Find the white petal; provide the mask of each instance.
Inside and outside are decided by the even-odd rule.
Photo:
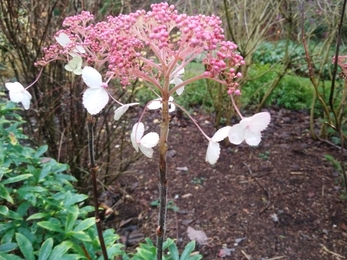
[[[231,128],[231,126],[226,126],[220,129],[213,135],[212,140],[215,142],[219,142],[221,141],[227,137]]]
[[[69,64],[66,64],[64,68],[68,71],[74,72],[76,75],[75,71],[80,71],[82,72],[81,68],[82,64],[82,58],[79,56],[75,56],[67,63]]]
[[[76,69],[72,72],[76,75],[81,75],[83,71],[82,68],[78,68]]]
[[[248,145],[252,146],[256,146],[260,143],[261,139],[261,132],[259,131],[254,132],[249,129],[247,129],[245,135],[245,140]]]
[[[183,82],[182,79],[181,79],[178,77],[174,77],[170,82],[170,84],[174,84],[176,86],[182,83]]]
[[[163,99],[160,98],[156,98],[158,99],[151,100],[149,104],[147,106],[148,109],[153,110],[162,108],[161,100]]]
[[[176,107],[174,103],[169,103],[169,113],[174,112],[176,109]]]
[[[58,37],[55,37],[56,41],[63,47],[64,47],[71,43],[71,41],[67,34],[63,33],[60,33]]]
[[[140,104],[138,103],[128,103],[130,104],[126,104],[116,109],[114,113],[114,120],[119,120],[122,115],[127,111],[129,107],[135,105]]]
[[[210,139],[208,146],[205,160],[211,164],[215,164],[217,161],[219,157],[220,153],[220,147],[219,143],[215,142],[211,140]]]
[[[105,107],[109,100],[109,96],[107,92],[104,88],[100,88],[94,89],[96,88],[89,88],[84,92],[83,97],[83,104],[84,106],[91,115],[94,115],[98,113]]]
[[[32,97],[30,93],[29,92],[25,90],[24,94],[23,92],[23,97],[21,102],[24,108],[24,109],[28,110],[30,107],[30,101]]]
[[[6,83],[5,85],[6,87],[9,91],[10,100],[17,103],[22,103],[25,109],[29,109],[30,105],[30,101],[32,97],[30,93],[26,90],[24,88],[19,82],[15,82],[13,83]]]
[[[98,71],[91,67],[87,66],[86,65],[83,69],[82,73],[82,77],[86,85],[91,88],[101,88],[102,86],[102,77],[100,73]]]
[[[74,50],[75,52],[80,53],[85,53],[86,52],[84,48],[82,47],[84,46],[78,45],[77,45]]]
[[[237,145],[243,142],[245,138],[246,126],[239,123],[231,127],[229,131],[228,137],[230,142]]]
[[[151,133],[148,133],[144,136],[142,138],[140,142],[140,146],[146,147],[147,148],[151,148],[157,145],[159,141],[159,136],[158,134],[154,132],[149,132]]]
[[[250,118],[250,122],[248,124],[249,127],[252,132],[259,132],[264,130],[265,129],[266,129],[270,122],[271,118],[270,114],[267,112],[262,112],[254,115]]]
[[[179,95],[180,95],[184,92],[185,86],[184,86],[180,87],[180,88],[176,90],[176,94]]]
[[[137,123],[133,126],[131,136],[131,140],[132,144],[136,151],[138,151],[139,144],[143,135],[144,131],[144,127],[143,123],[139,122],[141,123]]]
[[[141,146],[139,146],[142,153],[149,158],[152,158],[153,156],[153,149],[151,148],[144,147],[140,145]]]

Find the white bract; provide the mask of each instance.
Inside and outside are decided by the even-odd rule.
[[[102,76],[98,71],[91,67],[85,66],[82,71],[82,78],[85,83],[89,88],[84,92],[83,97],[83,104],[89,113],[93,115],[97,114],[105,107],[109,100],[109,96],[106,90],[107,84],[102,82]]]
[[[219,142],[226,138],[231,128],[230,126],[225,126],[217,131],[213,136],[213,137],[209,139],[209,143],[208,146],[205,160],[211,164],[215,164],[217,161],[220,155],[220,147]]]
[[[68,35],[64,33],[61,33],[57,36],[59,37],[55,37],[56,41],[63,47],[65,47],[72,43],[72,42]],[[80,45],[77,45],[70,54],[72,56],[74,56],[79,53],[85,53],[85,49]]]
[[[153,132],[148,133],[144,136],[143,137],[144,131],[144,127],[143,123],[140,122],[135,124],[132,129],[131,137],[131,141],[133,146],[138,153],[139,148],[146,157],[152,158],[153,154],[153,150],[152,148],[158,144],[159,140],[159,136],[157,133]]]
[[[158,99],[151,100],[147,107],[147,108],[151,110],[160,109],[162,108],[162,98],[156,98]],[[175,111],[176,107],[174,103],[173,102],[174,99],[171,95],[169,98],[169,104],[170,108],[169,109],[169,113]]]
[[[129,107],[135,105],[140,104],[138,103],[131,103],[123,105],[115,110],[114,115],[114,120],[119,120],[122,115],[127,111]]]
[[[230,142],[237,145],[245,141],[249,145],[256,146],[260,143],[261,139],[261,131],[267,128],[268,124],[270,123],[271,117],[268,112],[263,112],[255,114],[251,117],[247,117],[242,119],[239,123],[231,127],[228,137]]]
[[[82,73],[82,58],[79,56],[73,56],[73,57],[64,67],[66,70],[72,72],[77,75],[81,75]]]
[[[183,82],[182,78],[181,80],[182,75],[184,72],[185,71],[183,67],[182,69],[177,72],[173,77],[173,78],[170,82],[170,84],[175,84],[173,85],[177,86]],[[177,95],[181,95],[183,93],[184,89],[185,86],[184,86],[180,87],[180,88],[176,90]]]
[[[30,101],[32,97],[30,93],[18,82],[13,82],[15,83],[5,83],[6,88],[9,90],[9,96],[11,101],[18,103],[22,103],[23,106],[27,111],[30,107]]]

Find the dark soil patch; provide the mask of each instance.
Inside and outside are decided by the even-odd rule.
[[[208,244],[197,248],[205,259],[219,259],[218,255],[223,246],[234,249],[225,259],[291,259],[295,260],[320,259],[347,259],[347,217],[346,202],[340,201],[341,187],[339,174],[323,156],[328,154],[338,158],[339,154],[338,149],[323,142],[312,140],[309,135],[308,114],[282,110],[276,111],[271,110],[272,120],[270,126],[263,133],[261,145],[255,148],[246,145],[234,146],[226,141],[221,148],[221,157],[215,166],[210,166],[205,160],[207,142],[191,122],[184,119],[174,120],[170,131],[168,164],[169,194],[168,198],[173,208],[168,210],[167,221],[167,236],[177,239],[177,243],[181,248],[189,242],[186,230],[188,226],[204,231],[209,238]],[[129,190],[130,199],[126,199],[117,207],[118,215],[110,222],[129,244],[135,243],[145,236],[155,241],[155,231],[157,223],[157,208],[150,205],[158,198],[157,160],[155,155],[153,161],[143,157],[134,167],[135,174],[124,176],[119,180],[124,189]],[[210,136],[215,132],[210,116],[201,116],[197,121]],[[157,120],[153,119],[153,127],[157,127]]]

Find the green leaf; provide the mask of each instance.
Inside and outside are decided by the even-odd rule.
[[[64,207],[68,207],[69,206],[80,202],[83,201],[88,198],[88,196],[84,194],[73,194],[73,196],[69,190],[65,195],[64,206]]]
[[[9,178],[3,181],[2,180],[2,184],[7,184],[14,183],[25,180],[33,176],[32,174],[22,174],[12,177]]]
[[[190,242],[186,245],[186,246],[184,250],[181,255],[180,260],[185,260],[189,259],[191,252],[194,250],[195,246],[195,240],[194,240]]]
[[[76,222],[78,215],[78,213],[76,212],[69,212],[65,223],[65,232],[67,232],[71,231],[73,227]]]
[[[44,145],[42,146],[37,149],[35,154],[34,155],[35,158],[39,158],[40,157],[48,150],[48,146],[46,145]]]
[[[40,213],[36,213],[27,218],[27,221],[36,219],[40,219],[48,217],[50,217],[50,214],[46,213],[42,213],[42,212]]]
[[[73,231],[77,232],[78,231],[82,231],[87,229],[93,225],[95,224],[95,217],[91,217],[91,218],[86,219],[82,221],[75,227]]]
[[[43,193],[47,191],[48,190],[44,188],[39,186],[27,186],[23,187],[22,186],[19,190],[18,188],[18,193],[22,193],[23,194],[36,192],[37,193]]]
[[[0,215],[2,215],[9,218],[17,220],[22,220],[22,217],[17,213],[8,209],[6,206],[1,205],[0,208]]]
[[[0,184],[0,198],[2,198],[8,201],[9,203],[14,204],[14,202],[11,196],[10,195],[10,194],[6,188],[1,182]]]
[[[23,255],[26,259],[27,260],[35,260],[35,257],[33,253],[33,248],[31,242],[23,235],[19,233],[16,233],[16,240],[19,247]]]
[[[11,243],[7,243],[3,244],[0,245],[0,252],[9,252],[17,248],[17,244],[12,242]]]
[[[177,247],[175,243],[172,243],[169,247],[169,251],[171,256],[173,260],[179,260],[179,253]]]
[[[48,175],[52,172],[52,167],[49,165],[44,165],[44,166],[41,171],[39,177],[39,181],[43,180]]]
[[[39,251],[40,252],[39,255],[38,260],[47,260],[52,250],[53,244],[53,238],[49,238],[43,243]]]
[[[72,247],[73,247],[73,243],[69,241],[63,241],[62,243],[56,246],[55,246],[50,255],[50,256],[49,260],[61,260],[63,255]]]
[[[0,253],[0,260],[24,260],[18,256],[11,254]]]
[[[85,232],[81,231],[76,231],[78,232],[72,231],[67,234],[69,236],[71,236],[81,241],[86,242],[90,242],[91,244],[92,240],[91,237],[86,234]]]
[[[55,223],[53,223],[49,221],[40,221],[42,222],[38,222],[37,225],[43,228],[48,230],[57,232],[62,233],[64,233],[64,231],[61,227],[61,226]]]

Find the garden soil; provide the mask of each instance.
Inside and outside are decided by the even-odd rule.
[[[231,144],[226,140],[221,143],[221,157],[213,167],[204,161],[208,142],[191,121],[183,117],[174,118],[171,123],[168,156],[168,188],[167,237],[174,238],[181,251],[190,240],[187,231],[188,227],[192,228],[191,237],[195,235],[201,240],[195,250],[201,253],[206,260],[221,259],[255,260],[270,259],[298,260],[337,259],[347,259],[347,202],[341,199],[343,188],[340,172],[326,157],[340,158],[339,148],[326,142],[312,139],[309,133],[309,117],[307,112],[295,112],[282,109],[268,109],[272,117],[270,125],[263,133],[261,144],[257,147],[250,147],[244,144],[237,146]],[[114,195],[121,192],[123,197],[118,202],[113,215],[104,221],[105,226],[115,228],[130,253],[146,236],[155,241],[155,232],[157,225],[158,180],[157,151],[151,160],[143,156],[131,169],[131,173],[123,175],[109,192]],[[212,136],[215,131],[212,116],[195,113],[194,117],[207,134]],[[159,130],[159,114],[154,113],[147,122],[153,130]]]

